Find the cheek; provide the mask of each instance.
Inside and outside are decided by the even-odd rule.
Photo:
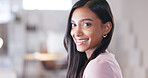
[[[83,30],[83,33],[88,36],[90,37],[91,36],[95,35],[94,28],[90,28],[90,29]]]
[[[90,29],[85,31],[84,30],[85,35],[90,36],[88,37],[92,37],[99,33],[96,32],[99,30],[94,29]]]
[[[92,41],[100,41],[102,38],[102,32],[99,30],[93,29],[95,30],[92,30],[85,33],[90,37]]]

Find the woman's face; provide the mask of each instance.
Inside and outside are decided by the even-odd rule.
[[[102,24],[101,20],[89,9],[86,7],[82,7],[77,9],[73,12],[72,16],[71,21],[72,30],[71,28],[71,35],[76,45],[78,51],[83,52],[88,52],[86,51],[91,52],[89,51],[93,52],[97,47],[100,43],[101,42],[104,31],[104,27],[102,26],[105,24]]]

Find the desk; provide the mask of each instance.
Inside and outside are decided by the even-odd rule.
[[[29,53],[25,54],[24,59],[25,59],[24,62],[24,71],[23,78],[44,78],[42,77],[38,77],[44,74],[46,72],[42,72],[45,70],[46,71],[53,71],[51,70],[55,71],[58,70],[56,71],[61,71],[58,69],[61,69],[66,68],[67,62],[66,63],[66,58],[61,56],[62,55],[56,54],[41,53],[37,52],[38,53]],[[34,76],[29,76],[32,75]],[[43,67],[45,68],[42,68]]]

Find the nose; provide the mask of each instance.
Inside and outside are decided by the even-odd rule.
[[[77,26],[74,31],[75,31],[74,34],[75,37],[79,37],[83,35],[83,32],[81,27],[79,26]]]

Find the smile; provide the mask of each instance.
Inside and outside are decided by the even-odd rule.
[[[86,43],[89,39],[77,39],[76,42],[77,45],[81,45]]]

